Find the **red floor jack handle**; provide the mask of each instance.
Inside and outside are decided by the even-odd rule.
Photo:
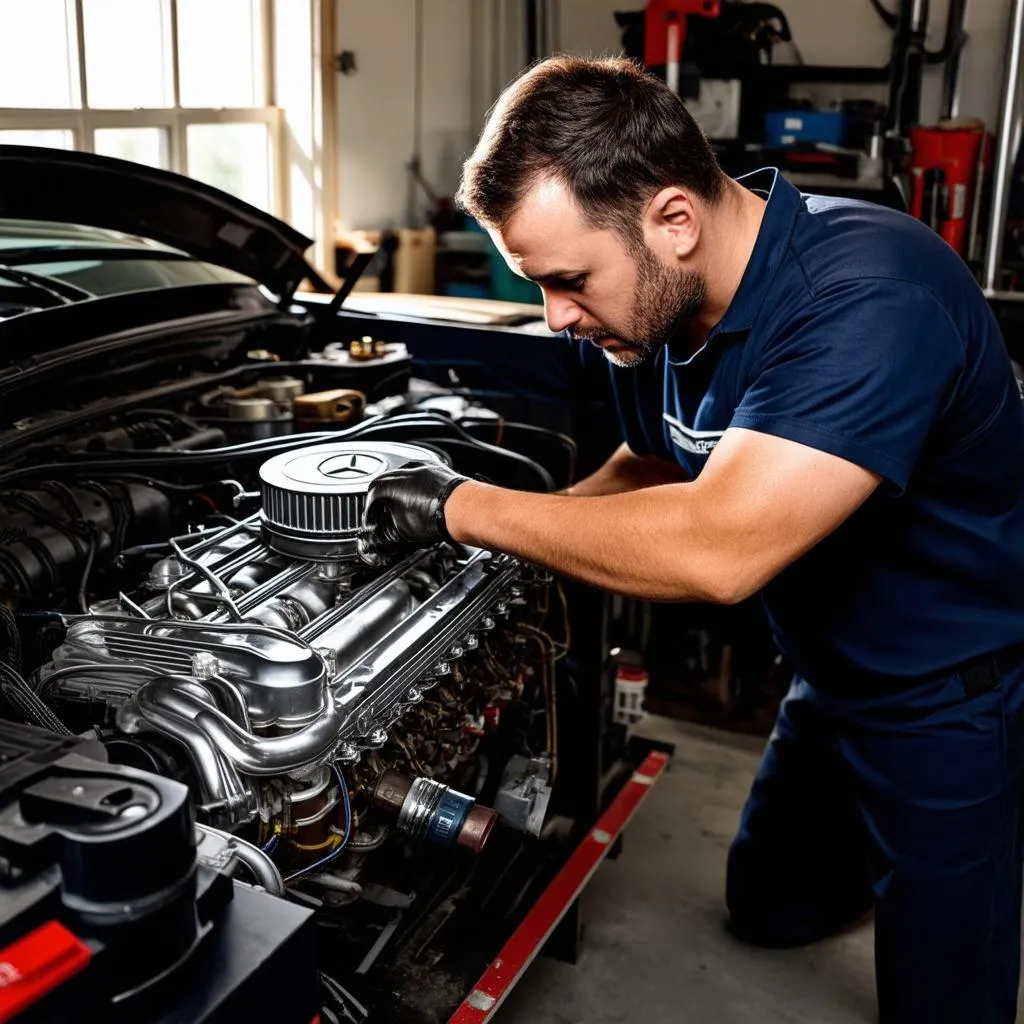
[[[448,1024],[482,1024],[491,1019],[588,882],[668,764],[669,755],[656,751],[649,754],[614,799],[539,898],[497,956],[450,1019]]]

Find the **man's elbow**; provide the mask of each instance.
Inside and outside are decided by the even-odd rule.
[[[732,606],[737,605],[747,600],[759,591],[759,586],[750,584],[743,580],[723,580],[710,589],[710,593],[707,599],[710,603],[726,606]]]
[[[763,574],[753,571],[751,566],[723,566],[719,565],[703,573],[697,587],[695,596],[697,600],[707,603],[728,606],[738,605],[758,593],[768,580]]]

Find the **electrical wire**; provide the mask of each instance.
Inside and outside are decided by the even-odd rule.
[[[292,434],[282,438],[269,438],[212,449],[191,451],[153,450],[141,455],[135,451],[128,452],[113,450],[102,453],[90,453],[90,459],[69,458],[61,462],[20,467],[0,474],[0,484],[5,484],[12,480],[34,476],[54,477],[65,475],[70,471],[97,474],[112,472],[124,479],[124,469],[149,470],[155,465],[179,467],[224,463],[234,458],[259,457],[291,450],[329,440],[339,440],[354,436],[361,425],[347,430],[311,432],[302,434]],[[177,486],[182,489],[194,490],[194,488]]]
[[[141,455],[137,452],[113,450],[105,452],[98,458],[99,453],[90,453],[90,459],[69,458],[61,462],[19,467],[0,475],[0,485],[15,479],[32,476],[57,477],[69,472],[114,473],[120,478],[129,479],[123,471],[135,469],[148,470],[155,465],[178,467],[218,464],[234,459],[250,457],[264,457],[327,441],[349,440],[360,436],[380,421],[383,417],[366,420],[343,430],[315,431],[257,440],[211,449],[192,451],[154,450]],[[193,487],[167,484],[168,488],[194,491]],[[403,417],[391,417],[392,421]]]
[[[517,452],[482,441],[449,417],[439,413],[421,411],[393,417],[375,423],[360,437],[373,437],[401,430],[404,440],[415,444],[415,438],[410,438],[408,432],[410,427],[423,426],[439,427],[454,435],[453,440],[461,440],[498,459],[513,462],[530,471],[539,481],[543,491],[550,492],[556,489],[554,481],[546,469],[534,460]]]
[[[558,594],[562,610],[563,634],[563,642],[565,653],[567,653],[571,647],[571,630],[568,601],[562,583],[556,580],[555,587],[556,593]]]
[[[478,426],[497,426],[494,444],[499,447],[511,441],[511,437],[517,433],[538,435],[559,445],[566,453],[568,464],[566,474],[568,484],[572,484],[575,480],[578,457],[578,447],[575,441],[566,434],[540,426],[514,421],[507,421],[500,417],[496,420],[485,418],[462,417],[459,422],[469,429]]]
[[[525,624],[519,624],[516,628],[524,632],[524,637],[537,643],[540,650],[542,673],[541,680],[545,703],[546,747],[551,756],[551,786],[556,782],[558,770],[558,742],[556,661],[555,654],[556,644],[550,636],[541,630]]]
[[[884,7],[880,0],[869,0],[873,8],[886,25],[891,29],[895,29],[898,23],[898,15]]]
[[[124,558],[156,554],[170,550],[171,540],[181,543],[208,539],[221,532],[219,528],[213,529],[201,529],[197,532],[182,534],[164,541],[140,544],[121,549],[120,557]],[[232,525],[239,525],[239,520],[232,520]],[[211,515],[210,519],[219,518]],[[232,517],[225,516],[224,518],[231,519]]]
[[[941,65],[958,56],[967,41],[967,34],[955,26],[954,20],[959,10],[958,0],[952,0],[947,17],[947,33],[942,49],[935,51],[924,50],[924,54],[928,65]],[[891,11],[882,4],[880,0],[868,0],[887,27],[895,31],[900,26],[900,15],[896,12]],[[963,16],[961,12],[959,18],[962,23]]]
[[[6,636],[6,643],[2,649],[5,657],[10,659],[9,663],[14,670],[20,673],[23,667],[23,656],[21,640],[16,618],[12,610],[4,605],[0,605],[0,623]]]
[[[519,623],[517,629],[526,631],[530,635],[540,637],[544,642],[550,646],[553,661],[558,661],[565,657],[568,649],[565,644],[554,640],[552,636],[541,628],[525,623]]]
[[[571,630],[568,611],[568,602],[561,582],[555,581],[554,586],[555,592],[558,596],[561,610],[563,640],[557,641],[545,630],[539,625],[533,625],[521,623],[518,628],[537,633],[547,638],[552,645],[556,653],[555,661],[561,660],[566,657],[571,646]],[[541,610],[542,614],[541,622],[545,622],[550,610],[546,605]]]
[[[120,674],[134,676],[149,675],[155,678],[165,674],[161,670],[141,662],[100,662],[66,665],[43,677],[36,675],[36,681],[32,689],[44,700],[54,692],[57,683],[63,679],[80,675],[111,674],[115,675]]]
[[[320,970],[319,977],[322,988],[333,1003],[333,1008],[329,1007],[324,1003],[322,1010],[328,1012],[335,1021],[341,1024],[342,1018],[335,1015],[333,1011],[337,1010],[344,1015],[343,1019],[351,1024],[361,1024],[369,1018],[369,1011],[350,993],[335,980],[324,972]],[[354,1014],[359,1013],[359,1018]]]
[[[967,0],[950,0],[947,16],[946,32],[942,49],[934,52],[926,51],[927,62],[932,65],[943,64],[959,58],[969,38],[968,34],[964,29]]]
[[[88,582],[94,565],[99,543],[99,530],[95,523],[89,520],[83,520],[87,527],[86,531],[88,535],[88,545],[85,563],[78,588],[78,602],[80,610],[84,613],[88,613],[89,609],[87,592]]]
[[[335,775],[345,813],[345,823],[341,840],[338,845],[323,857],[311,864],[292,873],[283,879],[286,884],[319,870],[335,860],[346,848],[351,834],[352,824],[352,813],[347,784],[337,763],[332,763],[331,767]]]
[[[0,662],[0,690],[12,706],[23,714],[28,722],[61,735],[73,735],[71,731],[32,689],[26,680],[12,667],[5,662]]]
[[[507,463],[513,462],[532,473],[544,491],[555,491],[555,483],[545,468],[535,461],[514,451],[481,441],[449,417],[438,413],[420,411],[385,417],[376,417],[342,430],[310,432],[263,439],[212,449],[193,451],[152,450],[141,457],[137,452],[110,451],[86,460],[70,458],[62,462],[20,467],[0,474],[0,485],[9,485],[12,481],[41,476],[53,479],[67,476],[69,472],[96,475],[115,475],[120,479],[129,479],[125,471],[150,470],[155,466],[183,469],[250,458],[264,459],[273,455],[320,443],[385,437],[400,430],[407,441],[409,428],[433,427],[475,446],[479,450]],[[192,491],[196,488],[184,485],[166,485],[168,489]],[[161,486],[154,480],[147,478],[151,486]]]
[[[210,486],[209,482],[198,484],[177,484],[147,475],[127,473],[116,471],[117,481],[124,481],[132,483],[138,483],[156,489],[174,493],[186,493],[193,494],[206,489]],[[230,481],[214,481],[218,484],[228,483]]]

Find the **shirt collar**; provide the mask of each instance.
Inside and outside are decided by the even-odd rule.
[[[755,245],[737,291],[722,318],[709,334],[702,349],[717,335],[745,332],[752,328],[776,273],[784,259],[802,200],[802,195],[794,185],[784,178],[777,168],[765,168],[734,179],[747,188],[767,195],[766,207]],[[696,353],[677,359],[669,352],[670,362],[677,364],[689,362]]]

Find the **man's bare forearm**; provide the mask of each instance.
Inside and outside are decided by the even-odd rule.
[[[570,496],[511,491],[472,481],[457,487],[444,507],[450,536],[461,543],[508,552],[586,582],[628,596],[654,600],[719,600],[717,586],[728,577],[718,564],[714,550],[696,542],[710,533],[688,498],[692,484],[676,484],[601,496],[576,498]],[[695,539],[690,545],[680,542],[687,536]]]
[[[560,493],[571,497],[589,497],[616,494],[664,484],[683,482],[686,478],[681,467],[655,456],[642,456],[634,453],[624,443],[596,472]]]
[[[609,495],[578,497],[512,491],[471,480],[455,485],[442,512],[449,535],[460,543],[509,553],[608,590],[648,600],[737,602],[750,596],[834,530],[872,496],[882,479],[878,474],[840,458],[773,435],[738,429],[726,433],[697,481],[661,485]]]

